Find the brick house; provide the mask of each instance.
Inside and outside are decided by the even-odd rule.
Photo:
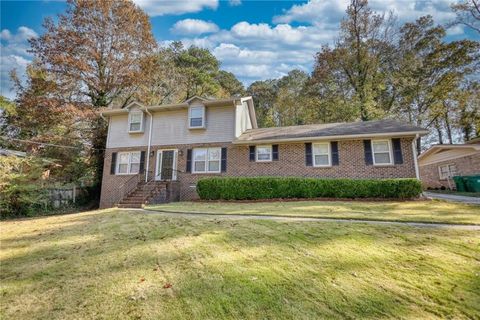
[[[182,103],[147,107],[135,102],[122,109],[107,109],[100,114],[108,121],[108,132],[100,206],[104,208],[116,205],[139,206],[146,201],[155,202],[195,199],[197,179],[215,176],[291,176],[333,178],[419,178],[414,138],[428,133],[424,129],[390,120],[344,123],[321,124],[268,128],[258,128],[252,97],[216,100],[194,97]]]
[[[466,144],[451,144],[435,145],[430,148],[419,156],[418,160],[419,164],[420,175],[424,188],[440,188],[444,187],[450,189],[455,189],[455,184],[451,178],[456,175],[460,176],[467,175],[480,175],[480,139],[477,138]]]

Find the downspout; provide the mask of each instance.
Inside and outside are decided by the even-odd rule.
[[[145,182],[148,182],[149,165],[150,159],[151,141],[152,133],[153,119],[153,115],[149,112],[147,108],[145,108],[146,113],[150,116],[149,135],[148,139],[147,152],[146,172],[145,175]]]
[[[414,161],[415,171],[416,177],[419,181],[420,180],[419,169],[418,165],[417,152],[417,141],[419,137],[419,134],[417,134],[416,133],[415,138],[412,142],[412,149]]]

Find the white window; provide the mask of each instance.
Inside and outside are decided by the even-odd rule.
[[[191,106],[189,110],[189,128],[204,128],[205,126],[205,107],[203,106]]]
[[[221,170],[221,148],[194,148],[193,151],[193,173],[219,173]]]
[[[272,146],[270,145],[265,145],[263,146],[257,146],[256,149],[256,161],[259,162],[265,162],[272,161]]]
[[[330,143],[328,142],[324,143],[314,143],[313,146],[313,165],[317,167],[327,166],[331,166]]]
[[[129,132],[143,132],[143,112],[130,112],[129,117]]]
[[[373,164],[376,165],[388,165],[392,164],[392,152],[391,141],[389,140],[372,140],[372,148]]]
[[[117,164],[116,173],[119,174],[138,174],[140,171],[140,165],[141,153],[142,152],[139,151],[135,152],[124,152],[118,153],[117,159]]]
[[[447,165],[439,166],[439,172],[440,180],[445,180],[452,177],[457,175],[456,165],[454,164],[449,164]]]

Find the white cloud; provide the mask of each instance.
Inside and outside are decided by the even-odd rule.
[[[134,2],[144,10],[148,15],[152,16],[175,15],[179,15],[187,13],[192,13],[201,11],[206,8],[209,9],[217,9],[218,5],[218,0],[191,0],[187,1],[181,0],[168,0],[164,1],[154,0],[134,0]]]
[[[1,43],[0,72],[0,93],[5,96],[11,99],[14,98],[14,93],[12,90],[12,84],[10,78],[10,73],[14,68],[22,79],[25,77],[25,70],[27,66],[31,61],[32,55],[27,51],[30,47],[27,40],[38,36],[36,32],[28,27],[23,26],[18,28],[16,34],[7,29],[2,30],[0,35]]]
[[[176,22],[171,29],[172,33],[183,35],[197,35],[201,34],[217,32],[219,30],[218,26],[214,23],[196,19],[185,19]]]
[[[242,1],[240,0],[229,0],[229,5],[232,6],[238,6],[242,4]]]
[[[411,21],[425,15],[432,15],[437,23],[445,23],[453,19],[455,15],[450,8],[451,0],[406,0],[402,1],[394,0],[372,0],[368,2],[371,9],[379,13],[386,13],[390,11],[397,15],[400,22]],[[344,15],[346,9],[350,2],[349,0],[312,0],[304,4],[299,4],[294,6],[273,18],[273,23],[307,22],[313,24],[338,23]]]
[[[0,39],[3,40],[9,40],[11,38],[11,34],[9,30],[7,29],[5,29],[1,31],[0,35]]]

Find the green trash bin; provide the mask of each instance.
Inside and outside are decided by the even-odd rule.
[[[480,175],[477,175],[473,176],[464,176],[463,179],[465,181],[466,191],[469,192],[480,192]]]
[[[454,176],[453,179],[456,185],[456,190],[459,192],[465,192],[466,190],[466,188],[463,177],[461,176]]]

